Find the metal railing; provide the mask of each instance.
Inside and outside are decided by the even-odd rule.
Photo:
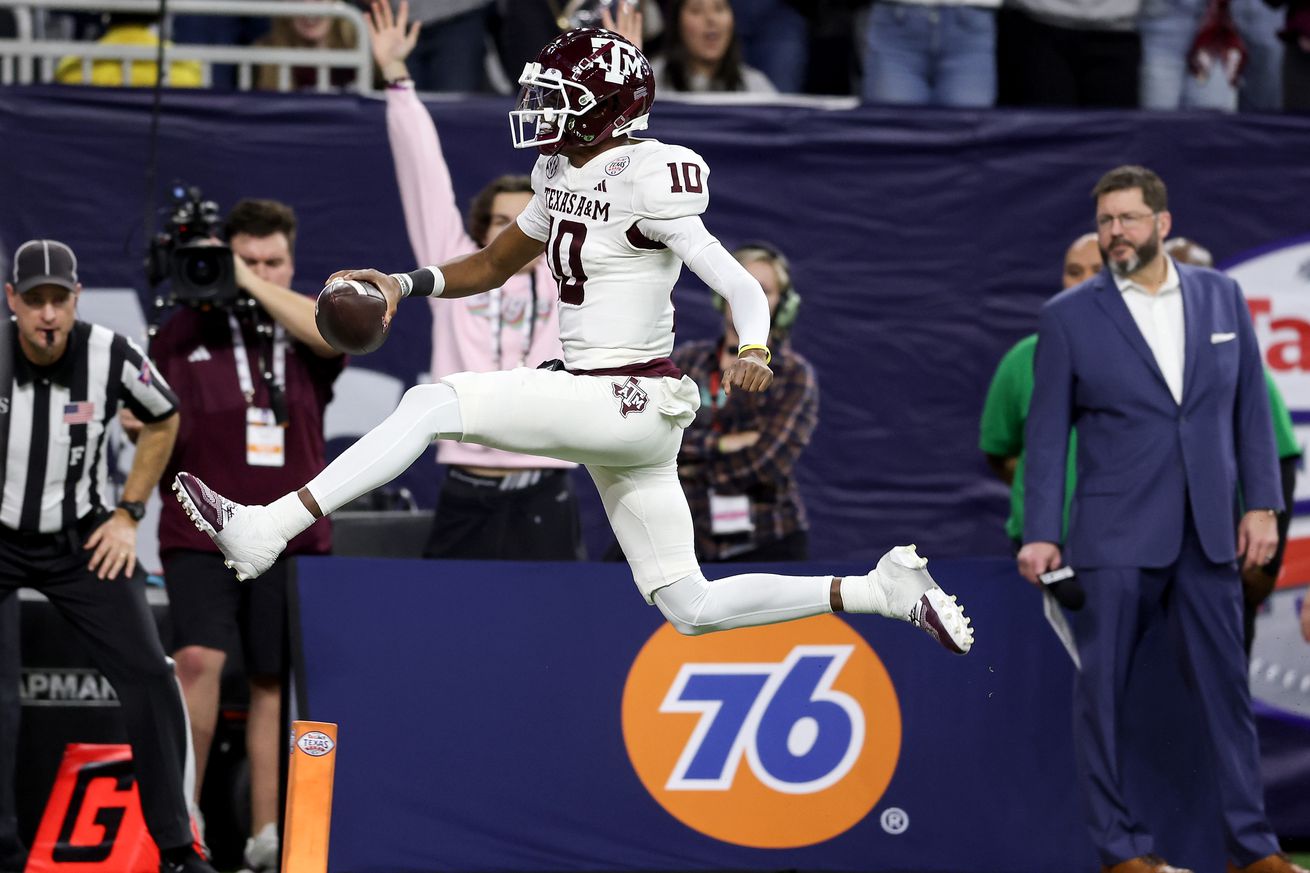
[[[326,17],[344,19],[354,26],[357,42],[353,48],[332,49],[166,43],[164,50],[164,69],[181,60],[201,63],[203,86],[210,86],[213,64],[234,65],[238,90],[253,88],[256,68],[268,66],[276,68],[278,91],[292,90],[292,68],[309,68],[317,70],[316,91],[332,91],[331,70],[350,69],[356,74],[349,90],[371,92],[373,64],[365,19],[359,8],[339,0],[169,0],[168,8],[170,15],[193,15],[227,17]],[[83,82],[91,82],[92,62],[109,60],[120,64],[124,84],[130,82],[132,63],[157,61],[157,46],[105,45],[87,41],[43,38],[37,15],[49,12],[124,13],[156,13],[159,7],[157,0],[0,0],[0,9],[11,9],[16,23],[16,38],[0,40],[0,84],[33,84],[53,81],[58,67],[65,58],[78,58]]]

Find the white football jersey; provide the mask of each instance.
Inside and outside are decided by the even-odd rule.
[[[671,296],[683,262],[668,248],[643,236],[636,226],[641,218],[670,219],[699,215],[708,207],[708,169],[701,157],[689,149],[652,140],[635,140],[604,152],[577,169],[562,155],[539,158],[532,173],[534,198],[518,219],[519,226],[529,237],[546,242],[546,258],[560,286],[559,324],[565,364],[571,371],[619,368],[669,356],[674,344],[674,310]]]

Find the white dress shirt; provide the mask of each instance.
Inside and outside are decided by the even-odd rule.
[[[1111,274],[1132,316],[1153,354],[1157,364],[1175,401],[1180,405],[1183,394],[1183,376],[1185,356],[1185,333],[1184,310],[1179,276],[1172,258],[1165,256],[1167,271],[1164,283],[1154,295],[1129,278]]]

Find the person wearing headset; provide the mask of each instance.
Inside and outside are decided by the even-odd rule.
[[[717,295],[712,299],[724,316],[722,335],[716,339],[686,343],[673,352],[672,361],[700,388],[701,402],[695,421],[686,428],[678,458],[679,473],[693,516],[697,556],[702,562],[803,560],[808,557],[808,520],[795,478],[796,462],[810,440],[818,421],[819,389],[812,365],[791,348],[786,336],[796,320],[801,300],[793,284],[787,258],[770,244],[752,243],[735,250],[734,256],[761,284],[770,304],[774,380],[767,394],[724,391],[722,371],[735,359],[738,341],[730,309]]]

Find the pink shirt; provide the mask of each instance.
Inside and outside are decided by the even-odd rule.
[[[485,372],[531,366],[563,356],[559,337],[557,285],[543,258],[539,259],[531,272],[514,275],[501,290],[459,299],[432,299],[433,331],[432,376],[436,379],[457,372]],[[480,247],[466,233],[433,119],[411,88],[390,88],[387,92],[387,128],[411,245],[419,265],[434,265],[475,251]],[[516,454],[481,446],[444,440],[438,443],[438,461],[443,464],[515,469],[534,468],[571,468],[577,465],[559,460]]]

